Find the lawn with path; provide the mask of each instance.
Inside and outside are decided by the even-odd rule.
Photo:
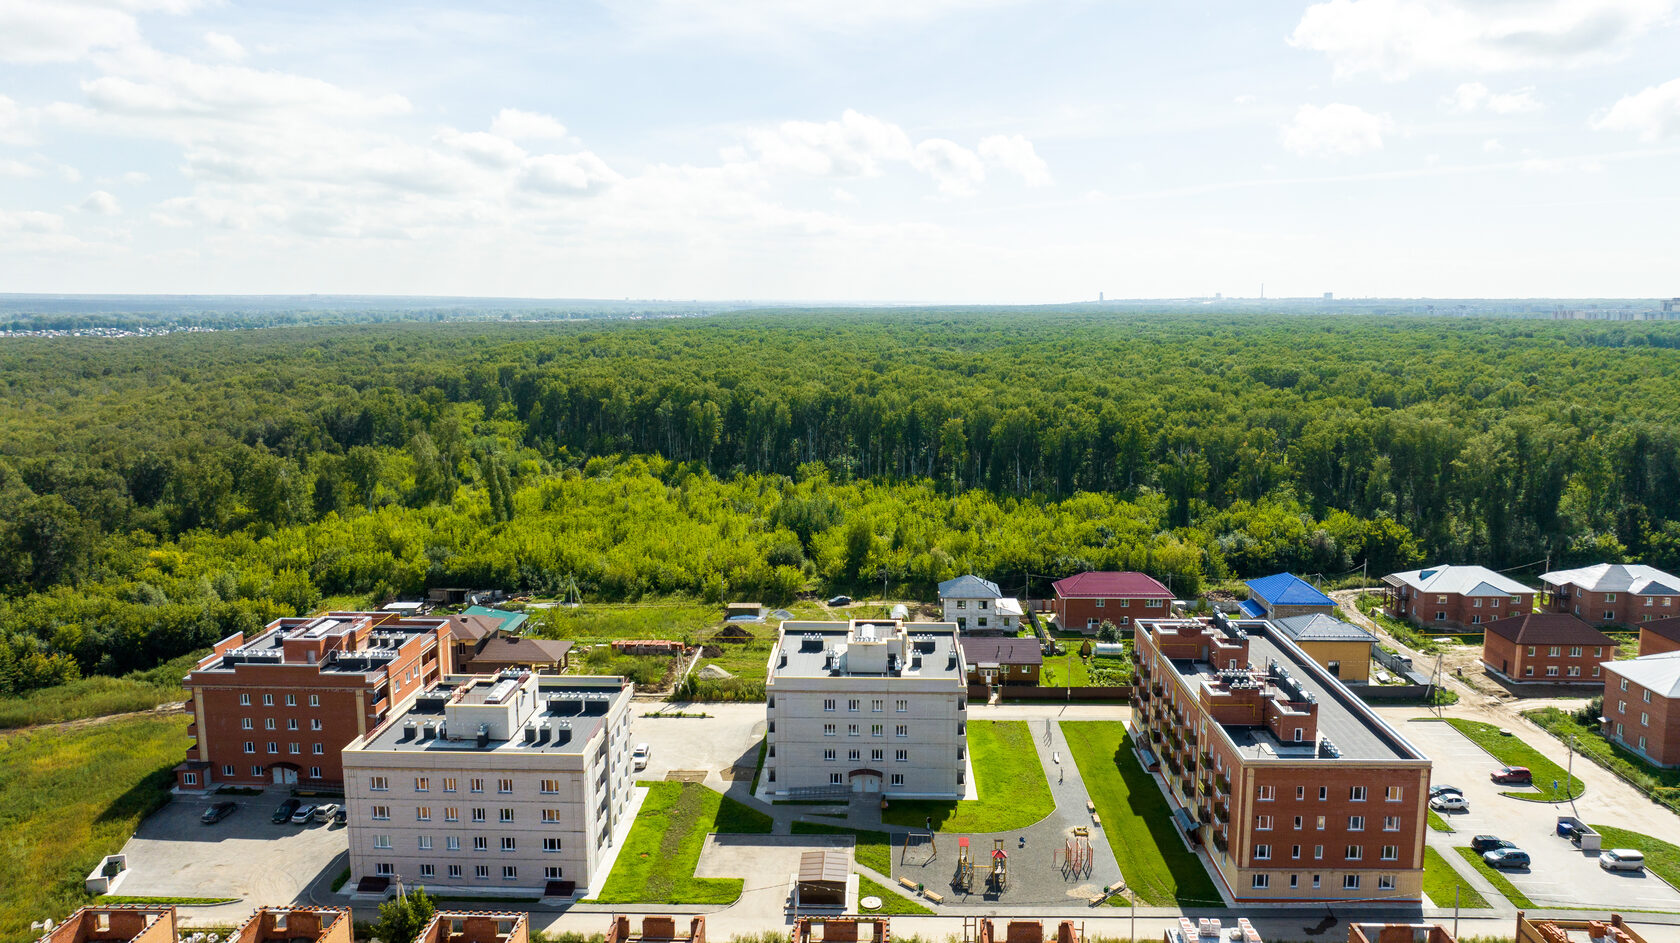
[[[1015,830],[1034,824],[1054,811],[1055,803],[1027,721],[969,721],[967,735],[978,800],[893,800],[882,815],[883,823],[921,829],[930,818],[936,831],[951,833],[983,833]]]
[[[873,880],[868,876],[860,873],[858,890],[859,912],[865,914],[902,915],[934,915],[933,910],[902,896]],[[860,901],[869,896],[879,897],[883,906],[872,910],[865,910]]]
[[[1427,809],[1427,823],[1430,828],[1436,831],[1444,833],[1452,833],[1457,830],[1442,817],[1439,813],[1432,809]]]
[[[698,878],[694,873],[707,834],[769,834],[772,825],[770,817],[696,783],[656,782],[642,784],[650,789],[603,889],[594,902],[609,904],[651,903],[658,904],[728,904],[739,898],[745,881],[739,878]]]
[[[1583,724],[1578,716],[1553,707],[1525,711],[1523,715],[1566,744],[1572,743],[1578,753],[1617,775],[1658,802],[1676,812],[1680,812],[1680,769],[1663,769],[1654,766],[1637,754],[1606,738],[1596,723]]]
[[[865,830],[800,821],[794,821],[791,828],[792,834],[852,835],[856,840],[854,856],[858,864],[869,868],[886,877],[892,877],[892,845],[890,835],[882,831]]]
[[[1186,848],[1172,820],[1171,811],[1157,784],[1137,761],[1123,721],[1068,721],[1060,724],[1071,754],[1102,822],[1102,828],[1129,888],[1144,905],[1158,906],[1185,905],[1196,906],[1221,905],[1222,898],[1199,858]]]
[[[1424,850],[1424,869],[1423,890],[1436,907],[1448,907],[1456,905],[1465,908],[1485,908],[1489,906],[1487,900],[1454,869],[1448,860],[1432,847],[1426,846]]]
[[[1578,798],[1585,786],[1580,779],[1568,776],[1564,768],[1515,735],[1504,735],[1495,724],[1458,718],[1444,718],[1446,722],[1506,766],[1520,766],[1528,768],[1532,774],[1536,792],[1504,791],[1502,795],[1523,800],[1549,802]],[[1560,788],[1554,793],[1551,785],[1556,781]]]
[[[1459,854],[1501,892],[1513,906],[1522,909],[1534,909],[1536,905],[1533,901],[1515,887],[1504,874],[1486,864],[1481,853],[1468,846],[1461,846],[1453,849]]]

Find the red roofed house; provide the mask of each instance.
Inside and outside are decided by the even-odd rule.
[[[1571,614],[1533,612],[1488,623],[1485,628],[1483,662],[1488,669],[1514,681],[1574,684],[1588,683],[1602,679],[1602,663],[1614,659],[1619,643]]]
[[[1172,593],[1162,584],[1146,574],[1135,572],[1084,572],[1053,583],[1055,594],[1052,608],[1059,626],[1065,631],[1078,631],[1094,636],[1103,620],[1125,628],[1138,618],[1170,618]]]

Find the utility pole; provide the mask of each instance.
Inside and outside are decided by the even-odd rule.
[[[1458,940],[1460,902],[1461,890],[1462,885],[1455,883],[1454,929],[1453,930],[1453,938]]]

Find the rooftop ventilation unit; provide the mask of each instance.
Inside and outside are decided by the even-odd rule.
[[[800,640],[800,651],[810,653],[823,651],[823,640],[820,635],[808,634],[802,636]]]
[[[524,727],[524,743],[527,745],[533,745],[537,742],[538,730],[538,725],[531,723],[527,723]]]
[[[481,724],[477,726],[476,737],[476,748],[483,749],[488,746],[489,738],[488,724]]]
[[[569,721],[559,721],[546,726],[552,727],[552,741],[554,746],[561,746],[570,742],[572,735],[572,727]]]
[[[428,741],[435,738],[438,734],[438,726],[432,722],[428,721],[421,726],[420,733],[420,739],[423,741]]]
[[[403,724],[401,742],[413,740],[416,736],[418,725],[413,721],[408,721]]]
[[[1341,757],[1341,752],[1327,736],[1319,740],[1317,753],[1319,757],[1328,758],[1337,758]]]

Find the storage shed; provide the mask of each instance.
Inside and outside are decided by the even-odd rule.
[[[847,853],[840,849],[811,850],[802,854],[796,883],[795,902],[798,907],[844,907],[846,903],[847,885],[850,872]]]

